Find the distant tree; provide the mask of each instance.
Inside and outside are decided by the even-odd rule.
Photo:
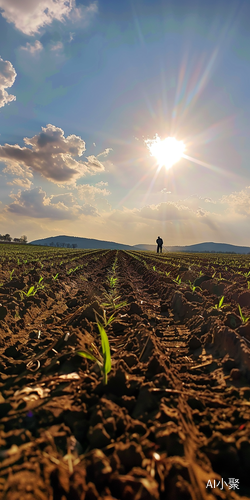
[[[77,244],[75,242],[73,245],[72,243],[72,248],[76,248],[77,246]]]
[[[67,245],[66,244],[65,242],[62,242],[61,245],[63,248]]]
[[[7,241],[11,242],[12,240],[11,236],[9,235],[11,234],[6,234],[2,236],[4,237],[2,238],[6,241]]]
[[[54,246],[54,242],[50,242],[50,246]]]
[[[16,242],[20,242],[21,241],[20,238],[14,238],[13,241]]]
[[[56,246],[59,247],[59,242],[56,242]]]
[[[67,248],[70,248],[71,244],[70,246],[70,243],[67,243]]]
[[[25,244],[27,243],[27,236],[26,235],[22,235],[20,238],[20,241]]]

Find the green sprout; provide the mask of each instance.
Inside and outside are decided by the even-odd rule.
[[[154,267],[153,265],[153,270],[156,271],[155,265]]]
[[[220,309],[224,307],[231,305],[229,304],[223,304],[224,298],[224,296],[222,296],[219,302],[219,304],[217,304],[212,308],[216,309]]]
[[[107,385],[107,375],[111,369],[111,358],[109,342],[106,332],[103,326],[99,322],[96,318],[96,321],[101,338],[102,358],[102,362],[95,356],[87,350],[81,351],[77,351],[76,354],[96,362],[102,370],[103,374],[103,381],[104,385]],[[96,354],[100,354],[96,347],[92,344]],[[96,317],[96,311],[94,316]]]
[[[110,283],[109,283],[111,288],[114,288],[117,280],[117,278],[111,277],[110,279]]]
[[[118,303],[120,304],[115,304],[115,301],[119,299],[120,297],[121,296],[116,296],[118,297],[114,298],[107,294],[105,294],[105,296],[109,301],[109,299],[111,300],[107,303],[102,303],[101,306],[106,307],[109,309],[112,308],[116,310],[127,305],[127,302],[125,301]]]
[[[198,286],[196,286],[192,284],[190,280],[189,281],[189,285],[193,293],[196,289],[197,287],[199,290],[203,290]]]
[[[29,292],[22,291],[24,290],[19,291],[21,299],[22,301],[24,297],[24,295],[27,297],[34,296],[36,292],[35,290],[34,292],[35,288],[34,286],[31,286],[28,291]]]
[[[246,323],[250,318],[250,317],[245,317],[242,312],[240,305],[238,303],[238,306],[240,314],[242,321],[242,323]]]
[[[12,276],[14,272],[15,269],[13,269],[10,273],[10,280],[12,280]]]
[[[58,277],[59,273],[58,273],[54,276],[53,274],[52,276],[55,281]]]
[[[173,283],[174,282],[178,284],[181,284],[181,278],[179,278],[179,274],[176,279],[173,279]]]

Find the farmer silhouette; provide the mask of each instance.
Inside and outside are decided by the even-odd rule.
[[[159,253],[159,249],[162,254],[162,249],[163,241],[161,237],[159,235],[156,241],[157,245],[157,253]]]

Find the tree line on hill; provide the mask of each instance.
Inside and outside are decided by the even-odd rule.
[[[4,235],[0,234],[0,241],[2,242],[6,242],[10,243],[12,242],[26,244],[27,242],[27,236],[25,235],[23,235],[19,238],[12,238],[9,233]]]
[[[72,245],[69,243],[61,242],[63,243],[56,242],[56,244],[53,242],[48,243],[50,244],[46,243],[45,246],[52,246],[61,247],[65,248],[63,247],[72,248],[77,248],[77,244],[76,243],[72,243]]]

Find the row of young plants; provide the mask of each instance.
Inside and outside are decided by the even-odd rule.
[[[110,290],[103,294],[105,302],[99,304],[103,308],[103,317],[94,310],[96,322],[101,339],[101,353],[93,342],[89,349],[77,351],[76,354],[80,356],[95,362],[101,369],[103,376],[103,384],[106,385],[108,380],[107,376],[110,371],[112,366],[110,348],[107,332],[109,325],[115,320],[116,314],[122,308],[127,305],[127,301],[118,302],[120,298],[117,291],[117,284],[119,280],[117,276],[117,268],[118,252],[117,250],[114,262],[111,269],[108,273],[107,280]]]
[[[204,267],[208,269],[212,266],[219,266],[224,267],[226,271],[229,268],[234,272],[241,274],[247,273],[250,268],[250,259],[249,255],[241,255],[241,257],[234,258],[230,255],[225,255],[225,254],[215,257],[214,254],[209,254],[191,253],[193,254],[181,252],[157,254],[153,252],[140,251],[140,254],[145,257],[153,257],[159,261],[164,262],[168,262],[175,266],[188,265],[186,266],[196,265]],[[136,253],[133,250],[132,253]]]
[[[89,251],[89,250],[84,252],[78,260],[80,260],[80,262],[87,257],[88,261],[75,267],[69,267],[68,269],[68,264],[72,262],[77,263],[75,258],[71,259],[65,259],[65,261],[61,261],[60,263],[56,262],[51,262],[51,268],[56,266],[57,272],[54,273],[58,278],[59,272],[63,272],[63,268],[66,268],[66,274],[69,275],[75,272],[80,270],[84,267],[88,265],[89,262],[94,259],[95,260],[99,258],[104,255],[108,251],[101,251],[97,250]],[[8,283],[8,277],[11,282],[14,278],[21,279],[30,274],[31,271],[35,271],[42,270],[44,266],[41,262],[39,266],[28,267],[21,271],[21,269],[17,267],[12,269],[9,273],[7,280]],[[41,279],[49,279],[49,273],[47,269],[47,274],[41,273],[44,275],[39,278]],[[4,282],[0,282],[0,286],[4,286]],[[51,279],[55,277],[51,272]],[[95,257],[93,256],[98,252],[98,256]],[[58,270],[58,266],[62,268]]]
[[[199,269],[200,265],[198,260],[194,260],[195,264],[190,259],[187,255],[185,261],[185,254],[180,258],[175,256],[166,258],[162,258],[155,254],[138,252],[132,251],[127,253],[141,261],[146,265],[145,260],[150,268],[150,262],[160,262],[160,264],[166,264],[166,268],[168,271],[177,267],[186,266],[190,269],[194,270],[195,268],[199,271],[200,275],[204,272]],[[202,267],[206,269],[211,273],[212,271],[212,278],[218,282],[227,279],[226,273],[224,278],[222,275],[222,272],[220,272],[214,267],[215,263],[205,266],[203,262]],[[245,271],[232,271],[232,270],[229,266],[225,266],[225,271],[231,271],[235,274],[240,275],[246,279],[246,283],[247,289],[250,289],[250,271],[249,269],[250,265],[250,261],[248,257],[249,263],[248,269],[247,267]],[[180,278],[177,276],[177,280]],[[173,261],[176,260],[176,262]]]
[[[176,285],[180,285],[185,288],[189,287],[193,293],[198,290],[202,293],[203,290],[198,286],[195,286],[195,279],[193,283],[189,280],[188,283],[182,281],[178,274],[177,278],[171,277],[171,271],[165,271],[157,270],[155,265],[151,265],[138,255],[136,255],[132,252],[127,251],[125,252],[131,255],[131,256],[139,261],[144,264],[147,270],[152,270],[160,275],[165,275],[170,278]],[[219,300],[218,304],[213,305],[211,309],[221,310],[225,307],[232,305],[230,304],[224,304],[224,295]],[[250,317],[244,316],[239,303],[238,308],[241,319],[243,324],[247,323]],[[217,280],[218,282],[224,280],[221,277],[221,273],[219,273],[220,277]],[[203,274],[201,269],[197,278],[201,277]],[[245,273],[247,278],[250,273]],[[212,276],[214,279],[216,271]],[[151,258],[149,256],[149,261]]]

